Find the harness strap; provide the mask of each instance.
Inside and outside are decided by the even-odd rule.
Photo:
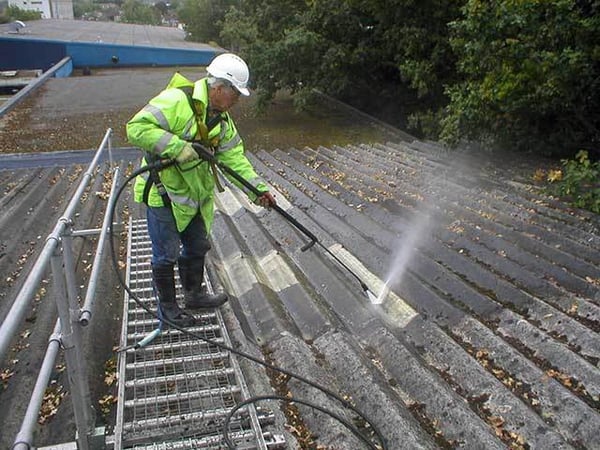
[[[214,162],[210,162],[211,171],[214,179],[215,184],[219,193],[223,193],[225,190],[220,181],[218,177],[218,174],[216,165]]]
[[[205,124],[199,115],[194,101],[192,96],[193,92],[193,86],[183,86],[178,88],[185,93],[196,120],[201,138],[207,143],[210,143],[208,136],[211,130],[217,126],[223,119],[223,115],[219,114],[214,116]],[[210,166],[214,181],[218,191],[222,193],[224,189],[218,177],[217,169],[214,163],[210,163]]]
[[[155,185],[162,200],[165,207],[167,207],[171,209],[172,205],[166,189],[162,183],[157,169],[151,169],[149,172],[149,176],[144,188],[142,200],[148,206],[149,193],[153,185]],[[159,158],[159,157],[148,152],[146,157],[149,163],[156,162]]]

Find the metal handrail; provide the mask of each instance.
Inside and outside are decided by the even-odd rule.
[[[27,312],[50,262],[51,257],[59,245],[61,237],[64,233],[68,224],[72,222],[73,216],[83,194],[92,177],[101,155],[113,131],[109,128],[106,133],[77,190],[52,232],[48,237],[39,257],[25,281],[4,321],[0,327],[0,361],[3,361],[9,348],[10,344]]]
[[[71,244],[72,238],[78,234],[71,231],[72,222],[76,209],[98,166],[102,153],[107,147],[110,152],[110,138],[113,131],[108,128],[75,193],[49,236],[40,254],[17,296],[7,316],[0,327],[0,361],[3,360],[11,342],[21,323],[49,265],[52,267],[53,281],[55,286],[59,317],[48,343],[47,350],[20,429],[11,448],[17,450],[27,450],[33,448],[32,441],[39,411],[52,371],[59,350],[64,349],[72,392],[71,396],[74,408],[78,449],[85,450],[96,448],[104,448],[104,438],[94,434],[94,418],[85,366],[81,354],[82,350],[81,331],[83,323],[78,320],[81,314],[72,315],[78,308],[75,291],[75,272]],[[100,272],[100,262],[108,227],[107,218],[109,209],[107,207],[96,252],[101,254],[95,258],[93,275],[88,288],[84,309],[88,323],[91,318],[96,282]],[[108,202],[109,207],[115,201],[117,168]]]
[[[113,174],[113,180],[107,206],[105,215],[99,237],[97,247],[96,254],[93,262],[92,269],[79,321],[83,326],[87,326],[91,318],[95,302],[96,285],[101,273],[101,263],[104,253],[106,240],[109,232],[110,220],[110,214],[108,213],[111,209],[113,204],[116,200],[116,195],[118,183],[119,168],[117,167]]]
[[[38,78],[31,82],[17,93],[10,98],[10,99],[0,106],[0,117],[9,111],[36,89],[44,84],[49,78],[54,77],[56,73],[66,65],[70,63],[72,67],[72,60],[70,56],[66,56]]]

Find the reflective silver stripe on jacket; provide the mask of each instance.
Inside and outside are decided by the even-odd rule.
[[[149,113],[154,117],[158,124],[163,130],[170,131],[170,128],[167,119],[163,113],[160,109],[150,104],[148,104],[142,109]]]
[[[193,208],[197,210],[200,206],[200,202],[194,200],[188,197],[177,195],[167,191],[170,199],[172,201],[177,203],[183,205]]]
[[[229,124],[226,120],[222,120],[221,123],[221,127],[219,135],[219,141],[221,141],[224,139],[227,132],[229,128]]]
[[[172,202],[175,202],[195,209],[199,209],[200,202],[191,199],[191,198],[174,194],[165,189],[161,182],[160,186],[155,185],[151,188],[158,190],[160,195],[161,188],[166,191],[168,195]],[[149,181],[150,174],[149,172],[145,172],[139,175],[147,182]]]
[[[221,153],[232,149],[241,144],[242,140],[238,133],[231,140],[225,143],[224,144],[220,143],[217,149],[217,153]]]
[[[180,204],[190,207],[197,210],[199,207],[200,203],[191,199],[188,197],[176,195],[172,193],[165,189],[162,183],[160,186],[154,185],[151,189],[156,189],[162,196],[160,187],[165,190],[171,201]],[[146,171],[146,173],[140,175],[148,182],[149,174]]]
[[[162,154],[165,149],[166,149],[174,135],[171,133],[167,131],[165,131],[163,135],[155,144],[153,148],[153,152],[159,155]]]

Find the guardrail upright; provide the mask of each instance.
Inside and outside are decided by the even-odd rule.
[[[61,328],[61,343],[65,356],[67,372],[77,430],[77,445],[79,450],[87,450],[91,448],[88,441],[88,436],[93,435],[95,416],[92,406],[87,374],[82,353],[83,347],[82,331],[78,321],[79,315],[75,283],[75,276],[71,246],[72,238],[63,235],[62,256],[58,247],[51,258],[51,266],[53,282]]]

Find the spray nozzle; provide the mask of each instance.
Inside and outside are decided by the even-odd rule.
[[[312,240],[306,244],[300,249],[302,253],[303,252],[304,252],[311,248],[317,241],[316,240]]]
[[[389,293],[390,289],[387,282],[383,287],[379,295],[375,295],[364,283],[360,283],[367,297],[372,304],[377,305],[381,305]]]
[[[381,302],[382,301],[378,301],[378,297],[368,288],[364,282],[361,282],[361,286],[365,294],[369,300],[372,304],[380,304]]]
[[[368,290],[366,291],[365,291],[368,298],[372,304],[380,304],[382,303],[382,299],[379,299],[372,291]]]

